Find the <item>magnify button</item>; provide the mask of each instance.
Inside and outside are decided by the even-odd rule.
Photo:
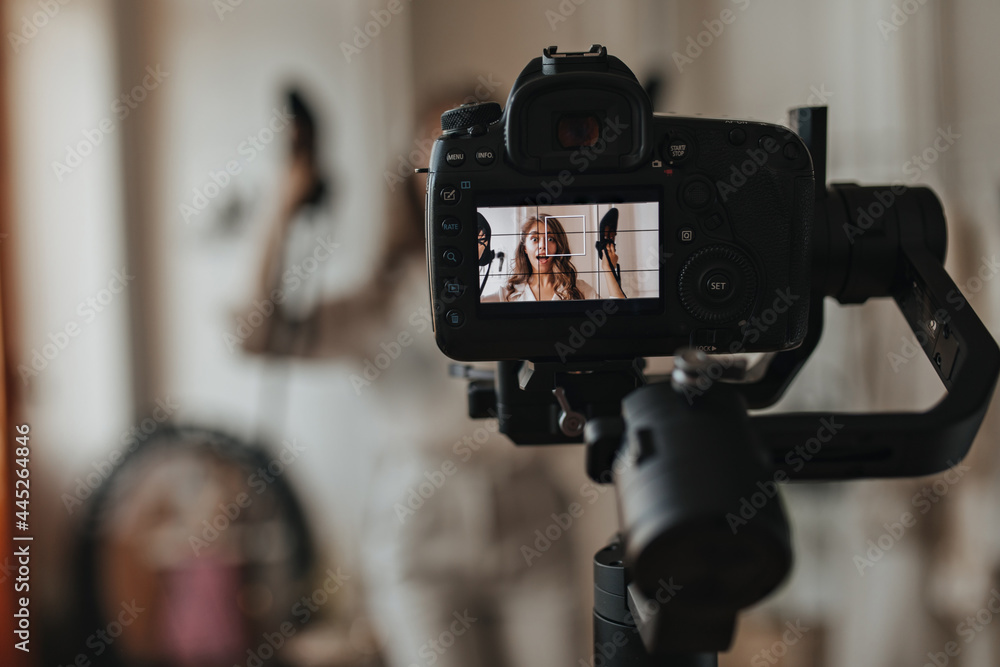
[[[447,247],[442,250],[441,257],[444,264],[449,267],[458,267],[462,262],[462,254],[457,248]]]

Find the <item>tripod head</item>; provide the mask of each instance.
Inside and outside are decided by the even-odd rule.
[[[569,362],[499,361],[495,377],[474,379],[469,384],[469,414],[476,419],[498,414],[500,430],[519,446],[585,442],[589,477],[616,486],[621,515],[621,540],[598,553],[596,564],[595,642],[616,627],[637,630],[646,652],[672,655],[676,664],[709,664],[707,656],[730,646],[737,612],[763,598],[781,582],[791,565],[788,527],[777,486],[781,482],[920,476],[942,471],[965,457],[982,422],[1000,372],[1000,349],[943,267],[947,227],[940,202],[929,188],[825,183],[827,111],[824,106],[793,109],[789,124],[811,153],[815,178],[811,239],[807,331],[799,346],[771,353],[766,363],[753,369],[717,352],[740,352],[748,330],[767,331],[769,316],[766,310],[746,325],[742,341],[727,339],[722,329],[691,332],[690,351],[675,359],[674,379],[645,377],[643,359]],[[893,298],[948,393],[927,412],[862,414],[825,412],[748,415],[746,410],[770,407],[783,395],[821,339],[825,297],[847,304],[863,303],[870,298]],[[672,605],[650,605],[666,580],[684,587]],[[738,514],[742,501],[756,509],[750,520]]]

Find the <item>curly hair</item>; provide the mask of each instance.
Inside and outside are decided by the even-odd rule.
[[[584,298],[582,292],[577,286],[577,271],[567,255],[569,251],[568,237],[562,224],[558,219],[543,213],[539,213],[534,216],[530,216],[521,227],[520,239],[514,259],[515,264],[514,271],[508,280],[504,290],[504,300],[509,302],[519,285],[526,284],[530,290],[530,281],[534,272],[525,248],[527,237],[537,224],[547,226],[548,234],[553,237],[556,243],[556,252],[553,257],[553,281],[556,294],[563,300],[580,300]]]

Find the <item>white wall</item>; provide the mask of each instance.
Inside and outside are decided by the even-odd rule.
[[[119,135],[128,118],[120,121],[113,105],[121,93],[114,75],[115,56],[107,1],[69,4],[49,19],[42,13],[37,31],[25,30],[30,37],[15,48],[5,36],[5,46],[14,52],[8,59],[11,108],[14,222],[8,243],[14,244],[20,279],[13,287],[18,296],[20,349],[9,364],[26,399],[26,417],[32,426],[40,462],[55,467],[60,490],[76,470],[88,467],[108,446],[117,445],[131,418],[128,369],[127,294],[117,282],[107,290],[116,272],[126,265],[122,234],[119,177]],[[26,0],[4,3],[4,21],[19,34],[39,11],[37,3]],[[56,174],[55,162],[74,167]],[[49,357],[32,366],[34,352]],[[69,150],[87,154],[79,159],[66,156]]]

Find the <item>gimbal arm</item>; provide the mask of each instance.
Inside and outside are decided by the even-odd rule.
[[[778,354],[759,383],[740,387],[749,407],[758,408],[775,403],[819,342],[823,321],[823,297],[830,296],[843,303],[860,303],[871,297],[893,297],[948,392],[937,405],[924,413],[797,413],[753,416],[751,423],[772,454],[773,464],[794,479],[850,479],[872,477],[905,477],[933,474],[957,463],[966,455],[989,405],[1000,369],[1000,349],[943,266],[946,230],[942,207],[933,192],[925,188],[905,188],[899,185],[866,187],[835,185],[828,189],[818,185],[813,242],[815,260],[808,336],[800,348]],[[826,108],[793,109],[791,123],[810,148],[817,165],[825,164]],[[826,437],[817,438],[822,419],[827,421]],[[817,183],[822,183],[821,174],[817,166]]]

